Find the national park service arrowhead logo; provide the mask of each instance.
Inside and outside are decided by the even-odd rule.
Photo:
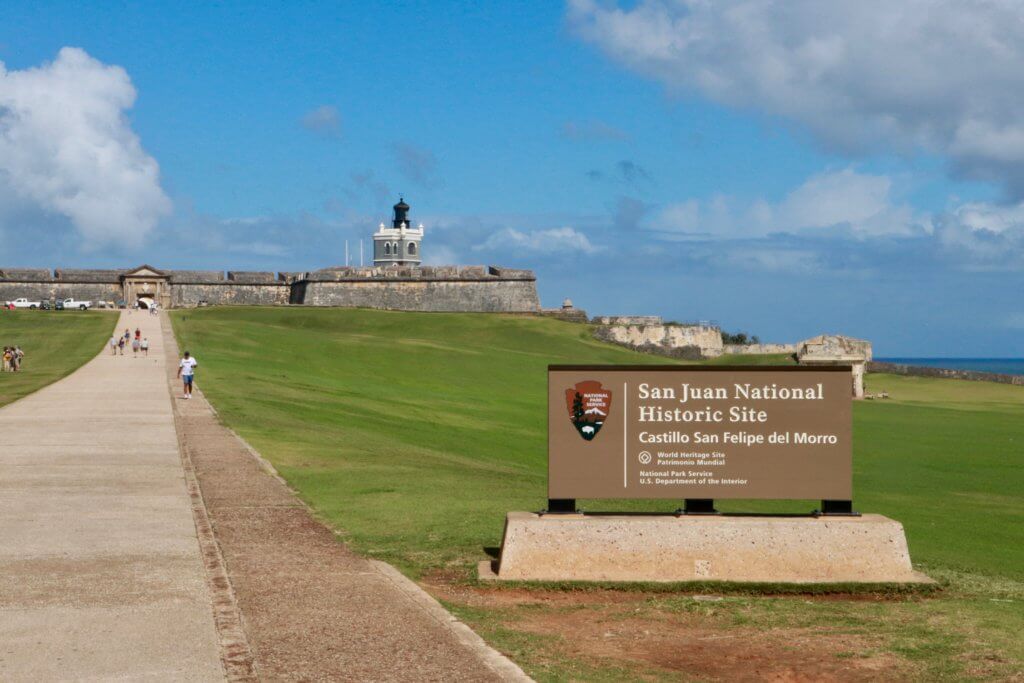
[[[565,389],[566,401],[570,419],[582,438],[588,441],[593,440],[604,424],[610,413],[612,398],[612,393],[609,389],[603,388],[600,382],[594,381],[585,381],[576,384],[573,388]]]

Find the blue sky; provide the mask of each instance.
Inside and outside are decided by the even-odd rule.
[[[180,3],[7,3],[0,30],[0,264],[12,266],[133,266],[303,270],[342,263],[345,239],[354,253],[402,192],[427,230],[426,259],[535,268],[544,305],[554,306],[567,296],[592,313],[652,313],[679,320],[707,319],[775,341],[790,341],[826,331],[871,338],[879,355],[1023,356],[1024,130],[1018,127],[1024,17],[1016,9],[978,4],[965,30],[963,3],[933,3],[923,19],[912,1],[897,10],[875,1],[822,10],[816,3],[654,1],[620,4],[577,1],[507,3],[224,3],[183,8]]]

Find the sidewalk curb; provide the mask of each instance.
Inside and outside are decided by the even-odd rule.
[[[366,558],[373,568],[394,584],[435,621],[453,634],[461,644],[476,655],[503,680],[525,683],[534,681],[522,669],[509,658],[491,646],[465,623],[459,620],[431,595],[415,582],[407,577],[393,566],[383,561]],[[285,485],[299,503],[309,511],[320,523],[324,523],[312,508],[297,495],[295,491],[279,473],[274,466],[243,438],[221,420],[215,408],[203,397],[209,409],[224,428],[240,442],[265,472]]]
[[[168,369],[167,388],[171,401],[174,425],[187,491],[190,498],[197,539],[211,596],[213,616],[218,637],[220,654],[226,680],[235,683],[246,683],[259,681],[255,660],[245,633],[243,616],[240,610],[227,572],[225,563],[210,520],[191,458],[182,435],[181,413],[174,399],[173,384]],[[177,358],[178,347],[169,318],[163,315],[161,322],[165,357]],[[174,367],[174,362],[169,362],[168,368]]]
[[[382,561],[370,559],[370,564],[407,595],[436,621],[451,632],[462,645],[474,653],[505,681],[534,682],[521,668],[510,659],[486,643],[487,642],[467,625],[456,618],[439,602],[422,588],[391,565]]]
[[[374,569],[403,593],[435,622],[450,633],[467,651],[475,656],[502,680],[521,683],[534,681],[517,664],[490,645],[466,624],[459,620],[429,593],[390,564],[369,558],[364,558]],[[224,423],[216,409],[204,396],[201,389],[197,388],[193,392],[199,396],[205,408],[209,410],[219,424],[241,444],[262,470],[285,486],[295,500],[320,524],[329,530],[336,537],[337,533],[307,504],[278,472],[274,466],[243,438]],[[168,328],[164,334],[171,336],[174,344],[173,348],[177,350],[177,343],[168,319]],[[174,414],[178,415],[177,406]]]

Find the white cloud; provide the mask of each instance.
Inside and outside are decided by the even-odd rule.
[[[1021,231],[1024,226],[1024,203],[1007,205],[1003,206],[987,203],[978,202],[965,204],[956,208],[952,213],[952,218],[960,225],[974,232],[983,231],[995,234],[1001,234]]]
[[[88,249],[111,245],[129,248],[140,246],[162,217],[171,211],[171,203],[160,187],[158,163],[145,152],[124,113],[134,105],[136,93],[128,75],[121,67],[104,65],[79,48],[64,47],[52,63],[19,71],[7,71],[0,62],[0,186],[18,202],[32,204],[44,213],[68,218],[81,238],[81,247]],[[10,206],[0,206],[0,214],[11,215]]]
[[[341,121],[338,109],[330,105],[322,105],[307,112],[300,120],[301,125],[307,130],[317,135],[328,138],[336,138],[340,136],[341,128]]]
[[[1000,205],[985,203],[970,203],[962,205],[937,217],[936,222],[936,233],[940,247],[949,257],[954,258],[968,270],[993,271],[1024,270],[1024,202],[1016,204]]]
[[[912,210],[906,205],[895,205],[891,199],[892,181],[888,176],[857,173],[849,168],[838,172],[826,172],[813,176],[789,194],[781,204],[772,221],[778,230],[789,226],[797,230],[824,227],[847,227],[858,235],[908,234],[918,232],[920,228],[915,222]]]
[[[861,0],[857,2],[730,0],[643,0],[627,9],[593,0],[569,0],[569,22],[580,35],[599,46],[614,59],[683,93],[695,92],[725,105],[751,109],[799,123],[828,146],[856,153],[878,150],[927,150],[948,156],[957,171],[967,176],[998,181],[1015,197],[1024,197],[1024,98],[1024,3],[989,0]]]
[[[525,232],[513,229],[505,229],[490,235],[486,241],[474,247],[474,251],[490,251],[511,253],[524,252],[531,252],[555,255],[576,254],[591,254],[601,251],[602,247],[592,244],[586,235],[571,227],[536,230]]]
[[[812,176],[777,203],[759,200],[746,204],[724,196],[717,196],[703,203],[692,199],[665,207],[650,226],[656,230],[724,236],[761,236],[773,233],[809,233],[840,229],[858,237],[920,234],[930,230],[929,220],[918,217],[908,205],[896,203],[892,197],[893,182],[888,176],[859,173],[851,168],[837,171],[828,171]]]

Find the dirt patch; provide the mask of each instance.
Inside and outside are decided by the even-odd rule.
[[[502,627],[546,638],[556,648],[547,654],[566,656],[593,664],[603,660],[609,667],[665,672],[705,680],[755,681],[833,681],[904,680],[914,677],[909,664],[892,653],[882,652],[880,640],[861,635],[811,628],[780,628],[758,629],[736,626],[706,614],[658,610],[658,597],[682,598],[687,594],[602,589],[573,591],[467,583],[459,571],[447,570],[430,573],[420,583],[437,598],[470,607],[505,609],[509,619]],[[761,596],[779,600],[879,602],[908,599],[904,596],[877,593]],[[716,604],[718,596],[691,594],[695,603]]]
[[[745,681],[833,681],[906,680],[910,674],[901,670],[901,662],[891,654],[874,652],[877,645],[864,636],[794,629],[717,628],[696,616],[658,614],[632,618],[622,605],[602,608],[525,614],[509,627],[533,634],[561,638],[560,650],[573,657],[591,661],[599,659],[621,666],[638,664],[687,675],[702,680]]]

